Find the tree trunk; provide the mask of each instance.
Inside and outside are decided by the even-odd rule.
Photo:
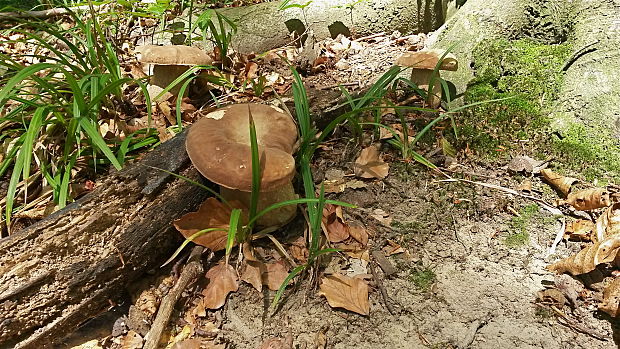
[[[236,22],[239,31],[232,41],[232,47],[242,53],[261,53],[271,49],[301,42],[306,45],[311,44],[313,39],[317,41],[336,36],[340,33],[354,33],[361,36],[381,32],[390,33],[397,30],[403,33],[427,32],[439,28],[444,22],[447,15],[454,12],[456,0],[384,0],[362,1],[352,6],[357,0],[314,0],[304,9],[294,7],[279,11],[280,1],[273,1],[249,6],[223,9],[218,11]],[[152,39],[164,44],[169,43],[172,35],[170,34],[161,38],[157,35]],[[304,4],[307,0],[296,0],[291,3]]]
[[[535,0],[469,0],[460,10],[458,14],[441,27],[429,42],[429,46],[446,49],[455,45],[453,51],[459,59],[459,71],[442,73],[442,77],[453,82],[459,91],[463,91],[474,75],[471,66],[474,47],[484,39],[493,38],[522,39],[529,38],[548,44],[567,42],[572,46],[574,53],[562,69],[564,74],[560,91],[556,100],[546,102],[546,109],[550,110],[551,134],[555,134],[564,145],[569,158],[579,161],[591,162],[591,166],[602,166],[608,171],[619,172],[620,143],[618,139],[620,135],[620,58],[620,0]]]
[[[206,191],[147,166],[157,167],[183,174],[195,179],[200,177],[195,170],[188,170],[190,163],[185,151],[183,134],[163,144],[136,163],[121,171],[105,177],[93,192],[49,217],[0,241],[0,341],[0,348],[46,348],[72,331],[80,324],[108,308],[128,284],[150,269],[158,267],[164,258],[169,256],[180,241],[179,235],[170,223],[186,211],[195,210],[206,197]]]

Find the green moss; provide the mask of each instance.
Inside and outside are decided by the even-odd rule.
[[[539,213],[539,208],[537,204],[532,204],[524,207],[520,210],[519,215],[512,218],[508,223],[509,227],[509,234],[504,241],[507,246],[513,248],[522,246],[526,244],[529,240],[529,235],[527,231],[528,226],[533,217]]]
[[[461,138],[460,147],[468,147],[484,157],[497,158],[525,145],[529,153],[541,158],[554,157],[563,168],[582,175],[588,180],[598,179],[603,180],[620,178],[620,143],[606,130],[586,127],[561,115],[554,114],[550,107],[558,95],[562,80],[562,67],[572,52],[570,44],[547,45],[528,40],[511,41],[504,39],[482,41],[474,50],[475,77],[469,84],[465,94],[465,104],[504,98],[509,99],[487,104],[478,105],[468,109],[463,115],[459,127]],[[529,140],[525,144],[519,140]]]
[[[527,40],[512,41],[502,39],[482,41],[474,50],[474,58],[475,78],[470,82],[465,94],[465,104],[507,98],[500,101],[474,106],[466,111],[460,127],[463,141],[472,149],[483,155],[495,156],[504,154],[521,140],[527,139],[531,140],[549,123],[544,116],[543,101],[555,99],[559,90],[562,76],[561,68],[571,51],[569,45],[546,45]]]
[[[434,283],[436,279],[436,275],[433,270],[427,267],[421,267],[423,268],[413,269],[410,273],[410,279],[413,284],[419,289],[425,292],[429,290]]]

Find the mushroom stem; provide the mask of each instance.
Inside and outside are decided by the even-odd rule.
[[[284,201],[297,199],[298,197],[295,193],[292,183],[290,182],[269,192],[260,192],[258,203],[257,212],[260,212],[272,205]],[[263,227],[281,226],[291,221],[295,216],[297,212],[297,205],[288,205],[283,207],[272,210],[261,217],[257,221],[257,225]],[[247,192],[239,190],[231,189],[221,186],[220,191],[221,195],[227,200],[236,200],[242,203],[245,207],[249,207],[251,202],[251,192]]]
[[[419,88],[428,92],[429,90],[429,84],[431,77],[433,73],[433,70],[423,69],[419,69],[413,68],[411,74],[411,81],[416,84]],[[426,99],[426,103],[432,108],[437,108],[440,104],[441,86],[439,78],[440,78],[440,74],[438,70],[433,85],[432,94],[428,94]]]
[[[163,89],[165,88],[181,75],[189,69],[189,66],[175,65],[155,65],[153,68],[153,73],[150,81],[152,85],[158,86]],[[181,82],[168,91],[174,96],[178,96],[182,83]]]

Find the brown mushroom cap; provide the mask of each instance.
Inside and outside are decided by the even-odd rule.
[[[195,47],[180,45],[159,46],[155,45],[146,45],[136,48],[136,52],[138,53],[138,61],[148,64],[161,65],[185,65],[189,66],[198,65],[209,65],[214,61],[204,51]]]
[[[397,65],[402,66],[412,67],[416,69],[434,70],[439,60],[445,52],[445,50],[435,49],[429,49],[415,52],[407,52],[398,58],[396,62]],[[458,68],[458,62],[456,58],[452,53],[447,53],[443,59],[439,68],[441,70],[456,71]]]
[[[292,155],[297,137],[297,128],[292,118],[277,107],[252,103],[226,106],[208,114],[203,118],[192,125],[188,133],[186,141],[186,148],[192,162],[202,175],[214,182],[224,187],[249,192],[252,186],[252,167],[248,112],[249,107],[255,124],[262,168],[261,191],[271,191],[291,181],[295,171],[295,161]]]

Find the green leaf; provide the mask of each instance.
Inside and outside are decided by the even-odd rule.
[[[81,127],[86,133],[89,137],[91,142],[94,146],[96,148],[103,153],[113,166],[119,171],[122,167],[119,162],[112,152],[103,138],[99,133],[98,129],[94,126],[90,120],[83,118],[81,118],[79,123]]]

